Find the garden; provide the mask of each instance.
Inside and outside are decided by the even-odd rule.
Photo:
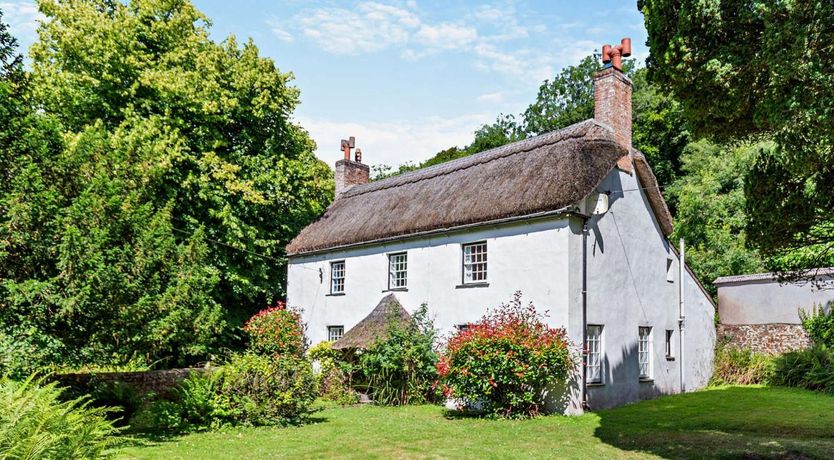
[[[563,330],[549,327],[540,313],[517,293],[512,300],[488,310],[482,319],[447,337],[438,337],[425,304],[406,320],[390,305],[384,328],[366,349],[333,349],[329,341],[308,348],[300,312],[281,303],[257,313],[244,324],[247,348],[223,361],[190,371],[168,391],[140,393],[132,384],[91,378],[80,385],[63,387],[60,373],[0,382],[0,458],[134,458],[339,457],[479,457],[487,454],[503,457],[554,455],[564,458],[584,458],[590,455],[620,458],[640,458],[653,455],[678,458],[703,458],[702,445],[711,445],[710,457],[829,458],[834,449],[834,356],[831,342],[834,312],[819,310],[803,317],[805,327],[815,344],[809,349],[770,357],[720,344],[716,352],[715,375],[709,390],[672,396],[574,417],[544,415],[547,388],[564,383],[579,362]]]

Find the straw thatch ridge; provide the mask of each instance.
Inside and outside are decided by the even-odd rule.
[[[366,349],[376,340],[384,337],[393,321],[403,325],[411,323],[412,319],[410,315],[392,292],[384,297],[369,315],[344,334],[342,338],[333,343],[332,349]]]
[[[563,129],[456,160],[391,178],[353,187],[332,203],[321,218],[304,229],[287,247],[288,254],[296,255],[444,229],[558,210],[575,204],[592,192],[627,152],[616,141],[611,128],[594,120],[587,120]]]
[[[673,232],[672,218],[671,214],[661,192],[656,177],[650,167],[643,153],[636,149],[632,149],[632,158],[641,188],[643,188],[652,209],[659,225],[664,235],[668,236]]]

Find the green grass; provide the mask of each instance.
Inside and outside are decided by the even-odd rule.
[[[834,397],[802,390],[748,386],[718,388],[695,393],[667,397],[577,417],[548,416],[530,420],[489,420],[473,418],[447,418],[441,408],[433,406],[328,408],[318,413],[313,423],[295,428],[240,428],[154,440],[142,438],[126,442],[120,458],[129,459],[253,458],[257,459],[280,458],[569,458],[734,458],[773,459],[834,458]]]

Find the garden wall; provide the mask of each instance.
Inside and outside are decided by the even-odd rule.
[[[152,392],[159,396],[166,396],[184,379],[190,374],[208,372],[207,368],[185,368],[179,369],[127,372],[78,373],[53,375],[50,380],[58,381],[60,385],[87,392],[95,385],[104,384],[110,385],[119,383],[128,385],[140,394],[144,394]]]
[[[800,324],[758,324],[740,325],[718,324],[717,329],[717,337],[719,341],[724,340],[740,348],[748,348],[757,353],[776,354],[803,349],[811,345],[810,339]]]

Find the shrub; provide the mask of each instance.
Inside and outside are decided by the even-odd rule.
[[[787,386],[803,388],[834,394],[834,349],[823,345],[814,345],[813,347],[803,350],[786,353],[774,359],[774,371],[769,382],[773,385]]]
[[[304,330],[300,312],[295,309],[288,309],[284,302],[279,302],[276,306],[261,311],[250,318],[245,324],[243,330],[249,335],[249,347],[252,352],[265,355],[279,355],[302,356],[305,347]]]
[[[117,430],[105,416],[108,408],[90,408],[85,397],[62,402],[62,390],[54,383],[46,384],[31,378],[22,382],[16,382],[5,378],[0,381],[0,458],[33,458],[52,459],[97,458],[107,454]]]
[[[368,391],[376,403],[387,405],[399,405],[428,402],[433,397],[432,385],[437,379],[436,365],[437,357],[434,347],[436,332],[429,316],[427,307],[424,303],[412,316],[412,322],[403,325],[396,314],[390,314],[386,335],[373,343],[359,356],[359,367],[368,384]]]
[[[229,400],[231,418],[234,422],[252,425],[283,425],[300,423],[310,412],[310,406],[315,398],[315,380],[310,363],[306,360],[292,356],[267,356],[251,354],[235,355],[222,369],[222,382],[219,392]]]
[[[738,384],[742,385],[767,383],[773,372],[773,357],[760,353],[755,353],[747,348],[740,348],[721,340],[716,346],[713,375],[710,380],[710,385],[721,385]]]
[[[358,403],[359,395],[350,386],[353,366],[342,358],[341,353],[332,349],[332,342],[324,341],[309,349],[308,358],[317,364],[316,381],[316,392],[321,399],[344,405],[348,405]]]
[[[520,292],[516,292],[512,301],[489,312],[478,322],[452,336],[446,344],[445,352],[437,366],[444,396],[457,399],[462,406],[479,406],[486,414],[506,417],[517,416],[536,416],[544,405],[547,391],[564,383],[575,366],[575,359],[570,349],[565,330],[548,327],[532,303],[523,307]]]
[[[829,302],[826,307],[816,307],[809,313],[803,310],[799,312],[803,327],[811,339],[815,344],[822,345],[830,348],[834,348],[834,302]]]

